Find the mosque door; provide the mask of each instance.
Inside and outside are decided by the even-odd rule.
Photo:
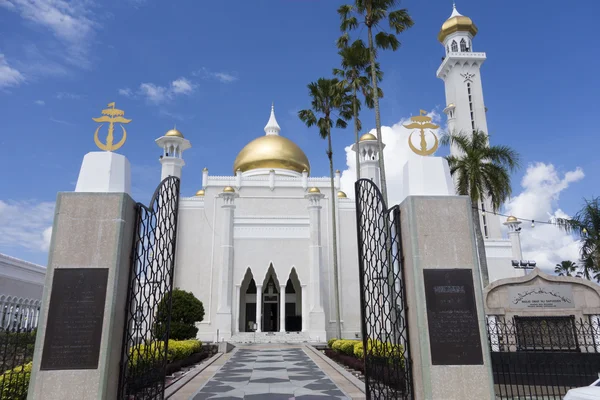
[[[269,280],[266,288],[263,293],[263,331],[268,332],[274,332],[278,331],[279,299],[279,294],[278,292],[272,276],[271,276]]]

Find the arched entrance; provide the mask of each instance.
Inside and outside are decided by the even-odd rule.
[[[297,332],[302,330],[302,294],[301,285],[294,267],[290,273],[285,288],[285,331]]]
[[[263,285],[262,296],[262,331],[267,332],[274,332],[279,331],[280,313],[279,302],[280,304],[280,296],[279,281],[271,264],[268,271]]]
[[[257,288],[251,270],[248,268],[240,286],[239,323],[239,332],[254,332],[254,325],[257,321],[256,316]]]

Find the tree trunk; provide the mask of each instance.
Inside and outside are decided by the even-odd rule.
[[[375,112],[376,126],[377,137],[379,152],[379,160],[381,192],[386,205],[388,205],[387,186],[384,162],[383,145],[381,134],[381,127],[380,112],[378,94],[377,78],[376,73],[375,51],[373,41],[372,28],[368,25],[368,33],[369,53],[371,68],[371,76],[373,91],[373,96]]]
[[[329,127],[328,132],[328,154],[330,170],[331,196],[332,231],[333,231],[332,239],[333,261],[334,289],[336,312],[336,316],[337,338],[342,339],[341,328],[340,303],[339,289],[338,270],[337,243],[337,235],[336,212],[336,192],[334,184],[334,174],[332,152],[331,130]]]
[[[476,204],[472,204],[472,216],[475,230],[476,238],[477,250],[479,258],[480,270],[481,274],[481,278],[484,289],[489,283],[489,279],[487,261],[485,248],[485,244],[481,228],[479,210]]]
[[[359,139],[358,118],[358,114],[356,100],[357,102],[357,94],[356,87],[354,87],[353,98],[353,109],[354,127],[355,131],[356,157],[356,180],[360,180],[360,167],[359,146]]]

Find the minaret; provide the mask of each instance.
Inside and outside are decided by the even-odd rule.
[[[352,151],[359,151],[360,171],[361,179],[370,179],[375,183],[377,187],[380,187],[379,161],[379,149],[376,136],[370,133],[366,133],[360,137],[358,147],[356,143],[352,146]],[[383,148],[385,148],[385,144],[383,144]]]
[[[472,41],[478,31],[477,27],[469,17],[461,15],[454,4],[451,16],[444,23],[437,37],[445,49],[445,56],[437,72],[437,77],[443,80],[445,84],[446,104],[444,111],[448,119],[448,131],[468,134],[477,129],[489,134],[486,118],[486,109],[483,96],[480,68],[486,58],[486,54],[482,52],[474,52]],[[486,199],[477,205],[480,209],[480,222],[485,239],[501,239],[502,236],[499,217],[487,212],[492,211],[491,202]],[[450,147],[451,154],[456,155],[458,150],[454,147]]]
[[[190,143],[179,130],[173,128],[167,132],[160,138],[156,139],[156,143],[163,149],[163,155],[159,158],[162,165],[161,181],[170,176],[175,176],[181,179],[181,171],[185,163],[182,157],[182,152],[192,147]]]
[[[511,242],[512,254],[512,260],[516,260],[520,262],[523,258],[520,239],[520,234],[521,228],[518,226],[522,223],[517,218],[513,216],[509,216],[503,225],[507,226],[508,230],[508,235]],[[517,271],[515,275],[520,276],[525,275],[525,269]]]

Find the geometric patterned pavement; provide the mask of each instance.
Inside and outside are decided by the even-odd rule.
[[[231,357],[203,387],[190,399],[194,400],[217,399],[276,400],[313,400],[336,399],[349,399],[343,393],[304,352],[301,348],[292,348],[288,349],[238,349]]]

